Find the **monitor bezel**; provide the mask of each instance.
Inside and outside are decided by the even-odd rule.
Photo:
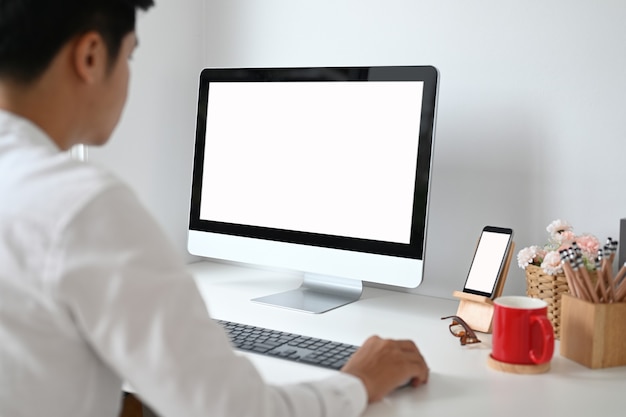
[[[371,67],[303,67],[281,68],[205,68],[200,75],[197,120],[192,179],[189,230],[214,233],[295,244],[422,260],[424,255],[428,214],[428,206],[434,134],[437,102],[438,72],[434,66],[375,66]],[[415,202],[413,207],[410,242],[407,244],[314,233],[204,220],[200,218],[200,209],[202,202],[202,189],[208,97],[211,82],[288,82],[355,81],[423,81],[423,91],[414,196]]]

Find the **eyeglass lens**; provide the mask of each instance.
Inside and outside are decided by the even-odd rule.
[[[463,345],[475,343],[479,343],[480,341],[474,332],[469,327],[460,317],[454,316],[449,316],[447,317],[442,317],[442,321],[444,319],[452,318],[452,322],[449,326],[450,332],[455,336],[459,338],[461,345]]]

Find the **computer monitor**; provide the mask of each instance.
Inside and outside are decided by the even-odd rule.
[[[301,286],[285,293],[273,294],[254,300],[294,309],[319,313],[359,299],[364,281],[408,288],[415,288],[422,282],[424,261],[438,78],[438,72],[433,66],[379,66],[372,67],[262,68],[209,68],[202,71],[200,79],[188,242],[188,251],[194,255],[261,266],[276,267],[304,273]]]

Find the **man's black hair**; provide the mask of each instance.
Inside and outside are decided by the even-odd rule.
[[[103,38],[107,47],[110,66],[119,54],[122,38],[135,29],[136,9],[146,10],[153,5],[153,0],[0,0],[0,79],[9,79],[16,82],[28,84],[37,79],[46,69],[54,57],[66,42],[76,36],[93,30],[99,33]]]

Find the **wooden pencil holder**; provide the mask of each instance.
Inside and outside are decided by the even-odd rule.
[[[460,317],[469,325],[472,330],[485,333],[491,333],[494,310],[493,300],[491,298],[459,291],[453,291],[453,297],[460,299],[456,315]],[[493,295],[493,299],[499,297],[502,293],[514,251],[515,243],[511,242],[500,276],[498,278]]]
[[[596,304],[576,298],[568,294],[564,294],[562,300],[561,334],[560,349],[561,355],[592,369],[620,366],[626,366],[626,302],[622,302],[606,304]]]

